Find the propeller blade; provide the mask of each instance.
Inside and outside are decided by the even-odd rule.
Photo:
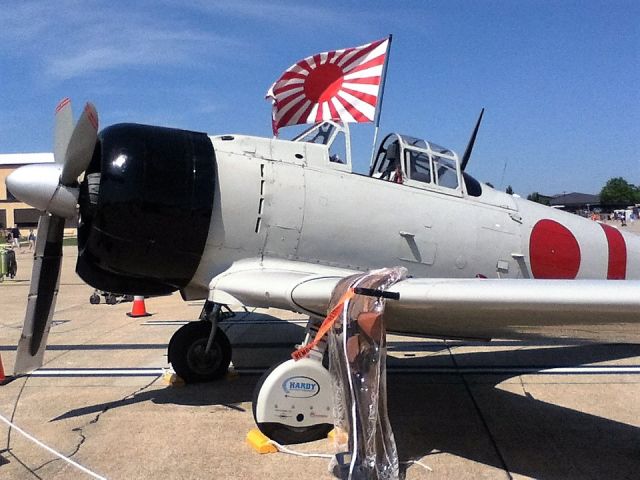
[[[73,117],[72,113],[71,102],[69,98],[63,98],[56,108],[55,113],[54,142],[54,159],[56,163],[63,165],[68,145],[73,131]]]
[[[92,157],[97,139],[98,123],[98,114],[93,104],[87,103],[84,110],[75,127],[72,134],[67,147],[60,182],[62,185],[69,186],[74,184],[79,176],[87,169]]]
[[[482,108],[478,119],[472,134],[465,151],[461,160],[461,171],[464,171],[469,160],[471,155],[479,128],[484,112],[484,108]]]
[[[14,371],[16,375],[28,373],[42,366],[44,353],[53,315],[58,289],[61,265],[63,232],[65,222],[64,218],[47,214],[40,216],[38,224],[38,233],[31,279],[31,283],[23,329],[18,345]]]

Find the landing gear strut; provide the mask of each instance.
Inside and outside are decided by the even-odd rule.
[[[176,331],[170,341],[168,349],[168,358],[176,373],[187,383],[193,383],[209,381],[218,379],[226,374],[231,358],[231,346],[227,336],[217,325],[226,315],[222,310],[222,305],[207,301],[200,316],[200,320],[186,324]]]

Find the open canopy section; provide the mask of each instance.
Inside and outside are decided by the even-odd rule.
[[[347,124],[342,124],[336,121],[328,120],[317,124],[298,135],[292,140],[298,142],[305,142],[327,146],[330,163],[337,165],[351,165],[350,134]]]

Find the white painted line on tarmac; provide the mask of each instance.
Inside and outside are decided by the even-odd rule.
[[[393,367],[388,368],[388,371],[399,373],[433,373],[468,374],[479,374],[486,375],[507,373],[516,375],[521,374],[640,374],[640,366],[616,366],[592,367],[588,366],[568,367],[557,367],[547,368],[522,366],[516,366],[512,367],[461,367],[457,368],[451,367],[418,367],[414,368],[408,367],[393,368]]]
[[[184,325],[191,322],[184,320],[150,320],[142,323],[141,324],[141,325],[146,326],[161,326],[180,325]]]
[[[226,320],[220,323],[222,327],[229,325],[239,324],[246,325],[278,325],[282,326],[292,324],[305,326],[308,322],[305,320]],[[142,323],[140,325],[149,326],[161,326],[184,325],[193,321],[179,320],[150,320]]]
[[[14,429],[26,438],[47,451],[53,454],[64,461],[75,467],[94,478],[98,480],[106,480],[106,478],[92,471],[76,462],[70,458],[60,453],[42,442],[22,429],[18,426],[2,415],[0,415],[0,420],[8,425],[9,427]]]
[[[117,377],[124,376],[160,376],[167,370],[160,368],[98,368],[94,369],[86,368],[62,368],[60,369],[40,369],[31,373],[30,376],[37,377],[106,377],[113,376]]]
[[[530,374],[541,375],[555,374],[560,375],[577,375],[604,374],[617,375],[640,374],[640,366],[608,366],[598,367],[588,366],[547,368],[510,366],[508,367],[463,367],[459,368],[449,367],[388,367],[387,371],[392,374],[450,374],[483,375],[509,374],[514,375]],[[64,368],[60,369],[39,369],[30,374],[34,377],[145,377],[160,376],[168,370],[160,368]],[[237,373],[256,374],[264,372],[267,368],[236,368]]]

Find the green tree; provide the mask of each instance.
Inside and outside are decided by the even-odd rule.
[[[542,195],[537,192],[533,192],[527,196],[527,200],[528,200],[548,206],[550,203],[549,198]]]
[[[600,202],[603,204],[617,204],[621,205],[625,204],[630,205],[640,202],[640,189],[634,185],[629,183],[623,177],[616,177],[608,180],[600,193]]]

